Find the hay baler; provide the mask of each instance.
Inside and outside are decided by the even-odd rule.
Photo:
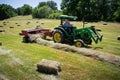
[[[85,45],[86,44],[92,44],[92,42],[93,40],[96,44],[100,41],[102,41],[102,37],[104,36],[100,35],[98,31],[101,31],[97,29],[96,30],[94,26],[79,28],[81,29],[77,29],[77,27],[73,26],[72,27],[68,27],[63,25],[63,19],[74,19],[75,21],[76,17],[72,16],[62,15],[60,16],[61,20],[61,26],[59,26],[54,28],[54,31],[52,35],[53,39],[54,42],[59,43],[65,43],[73,45],[74,43],[77,47],[81,47]]]
[[[27,43],[28,42],[33,42],[30,38],[31,35],[37,34],[41,34],[43,39],[47,38],[45,37],[48,36],[52,37],[52,31],[49,29],[44,29],[40,27],[36,27],[36,28],[29,29],[25,29],[21,31],[21,35],[25,36],[23,38],[23,42]]]

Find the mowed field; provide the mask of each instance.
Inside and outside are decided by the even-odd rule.
[[[120,80],[120,67],[118,67],[112,64],[93,59],[94,58],[83,56],[83,55],[71,52],[67,52],[55,49],[35,43],[23,43],[22,40],[22,36],[19,35],[19,33],[22,29],[35,27],[39,25],[43,27],[44,28],[49,28],[53,30],[56,25],[57,27],[60,23],[60,20],[48,19],[34,19],[33,20],[31,16],[18,16],[6,20],[0,21],[0,29],[4,29],[6,31],[1,33],[0,34],[0,40],[3,44],[0,48],[3,48],[1,49],[0,50],[0,80],[2,79],[15,80]],[[91,49],[92,49],[120,56],[120,41],[118,41],[116,37],[120,35],[120,23],[107,23],[107,25],[102,25],[107,22],[92,22],[94,23],[89,23],[85,25],[88,26],[94,25],[97,28],[102,30],[101,34],[103,34],[103,41],[97,44],[93,43],[94,44],[90,45]],[[62,70],[59,74],[58,76],[50,75],[43,74],[36,71],[36,64],[42,60],[42,59],[46,59],[58,61],[62,64]],[[82,22],[72,22],[70,23],[79,28],[83,27],[82,26]],[[14,27],[15,28],[10,28],[10,27]]]

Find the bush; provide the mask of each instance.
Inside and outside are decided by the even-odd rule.
[[[47,18],[49,14],[53,13],[52,12],[52,8],[51,10],[48,6],[42,6],[44,7],[36,8],[34,9],[32,14],[33,18]]]

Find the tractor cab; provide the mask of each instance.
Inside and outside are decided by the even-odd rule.
[[[75,16],[71,16],[65,15],[61,15],[60,18],[61,20],[59,28],[60,27],[61,27],[69,34],[73,33],[74,29],[76,29],[76,27],[70,24],[70,21],[76,20],[78,18]]]

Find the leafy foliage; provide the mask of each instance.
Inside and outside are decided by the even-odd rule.
[[[47,14],[48,15],[53,12],[52,11],[48,6],[42,6],[44,7],[36,8],[33,10],[33,15],[32,13],[33,18],[47,18]]]
[[[120,0],[62,0],[61,7],[62,11],[63,9],[63,14],[73,15],[78,17],[79,20],[83,20],[83,18],[88,21],[101,21],[99,20],[108,21],[114,21],[112,20],[117,21],[119,21],[119,17],[120,13],[119,12],[120,8],[119,10],[120,4]],[[116,18],[113,18],[114,17]]]
[[[15,10],[12,6],[5,4],[0,4],[0,20],[6,19],[17,15],[15,12]]]
[[[18,8],[17,8],[16,12],[17,10],[18,15],[28,15],[32,14],[32,7],[30,5],[26,4],[25,3],[22,7]]]
[[[61,14],[62,13],[58,11],[56,6],[58,5],[53,1],[48,1],[46,2],[40,2],[37,7],[33,9],[33,13],[32,14],[33,18],[47,18],[58,19]]]

